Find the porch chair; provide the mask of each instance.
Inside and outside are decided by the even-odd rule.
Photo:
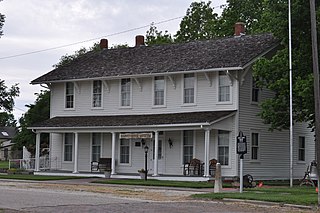
[[[214,176],[215,175],[217,160],[215,159],[211,159],[209,162],[209,174],[210,176]]]
[[[91,172],[94,171],[99,171],[101,172],[107,170],[111,170],[111,158],[99,158],[99,159],[98,163],[97,161],[92,161],[91,164]]]
[[[189,163],[184,164],[184,175],[185,175],[202,176],[203,174],[203,163],[198,159],[197,158],[193,158]]]

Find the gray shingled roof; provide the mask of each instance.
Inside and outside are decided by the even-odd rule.
[[[62,67],[55,69],[48,73],[32,81],[31,84],[46,83],[57,81],[77,79],[98,78],[107,78],[126,75],[157,74],[184,71],[240,67],[242,68],[262,54],[277,46],[279,41],[274,38],[272,34],[260,34],[258,35],[247,35],[239,37],[232,37],[210,40],[188,42],[188,43],[133,47],[116,49],[106,49],[96,52],[90,52],[68,64]]]
[[[55,117],[39,123],[32,126],[38,128],[45,127],[52,128],[89,127],[113,127],[140,126],[151,125],[182,124],[199,123],[203,124],[206,123],[210,123],[227,116],[235,111],[207,111],[205,112],[197,112],[179,113],[161,114],[139,115],[125,115],[103,116],[82,116],[60,117]]]
[[[11,139],[16,135],[17,131],[15,127],[0,127],[0,139]]]

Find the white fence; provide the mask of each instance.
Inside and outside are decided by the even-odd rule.
[[[22,169],[31,170],[35,170],[35,158],[30,158],[28,159],[10,159],[9,162],[9,169],[11,168]],[[50,169],[50,158],[46,156],[42,157],[40,157],[39,165],[39,169],[42,170],[46,170]]]

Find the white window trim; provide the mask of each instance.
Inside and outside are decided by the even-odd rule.
[[[261,99],[261,91],[259,88],[258,97],[258,101],[254,101],[252,100],[253,96],[253,91],[252,93],[253,87],[253,77],[251,74],[250,87],[250,103],[253,105],[258,105]]]
[[[121,152],[120,154],[121,146],[121,142],[120,140],[122,139],[119,139],[118,153],[119,165],[124,166],[131,166],[132,164],[132,143],[130,139],[129,140],[129,163],[121,163],[120,160]]]
[[[181,101],[182,105],[180,106],[196,106],[197,104],[197,73],[193,73],[194,75],[194,103],[184,103],[184,74],[182,74],[181,79],[182,83],[181,84],[181,98],[182,96]]]
[[[248,141],[247,143],[247,147],[249,144],[249,146],[250,160],[252,162],[260,162],[261,158],[261,134],[259,130],[250,130],[250,142],[248,145]],[[252,134],[254,133],[258,134],[258,154],[257,159],[252,159]]]
[[[71,111],[75,110],[75,106],[76,94],[75,96],[76,92],[75,83],[73,82],[65,82],[64,85],[64,104],[63,102],[64,106],[64,110],[67,111]],[[73,83],[73,88],[74,86],[73,91],[74,94],[73,95],[73,108],[66,108],[66,99],[67,101],[66,97],[67,83]]]
[[[130,78],[124,78],[126,79],[130,79],[130,106],[122,106],[121,103],[122,105],[121,88],[121,80],[123,79],[119,79],[119,108],[122,109],[130,109],[132,108],[132,104],[133,90],[133,86],[132,79]]]
[[[72,160],[70,161],[65,161],[64,155],[65,153],[65,137],[66,133],[63,133],[63,145],[62,150],[63,148],[62,157],[62,163],[69,164],[70,164],[74,163],[75,145],[75,137],[73,133],[69,133],[69,134],[73,134],[72,150]]]
[[[216,84],[217,98],[216,96],[217,104],[220,105],[228,105],[233,104],[233,85],[234,85],[231,81],[229,86],[230,88],[230,101],[219,101],[219,94],[220,90],[219,81],[219,75],[220,71],[219,71],[217,72],[216,73]],[[232,81],[232,79],[229,80]]]
[[[94,160],[92,158],[92,151],[93,137],[93,133],[90,133],[90,161]],[[101,139],[100,144],[100,159],[102,156],[103,145],[102,147],[103,140],[103,133],[99,133],[101,138],[100,141]]]
[[[181,164],[183,167],[184,163],[183,161],[184,157],[184,150],[183,152],[184,148],[183,150],[184,146],[184,134],[183,134],[185,130],[181,130],[180,134],[181,136],[181,145],[180,149],[181,147],[180,153],[182,153],[181,156]],[[186,130],[189,131],[193,131],[193,158],[197,157],[196,156],[195,154],[196,150],[195,143],[196,145],[196,131],[194,130]]]
[[[101,83],[101,107],[94,107],[93,104],[93,94],[94,96],[93,92],[94,88],[93,89],[94,85],[94,81],[95,81],[94,79],[92,82],[91,80],[91,109],[94,110],[99,109],[103,109],[104,107],[102,106],[104,106],[103,102],[104,96],[104,85],[102,81],[103,80],[96,80],[96,81],[100,81]]]
[[[297,143],[298,141],[297,146],[297,162],[300,163],[305,163],[306,161],[306,156],[307,158],[306,153],[306,136],[302,135],[298,135],[298,138]],[[300,160],[299,159],[299,152],[300,148],[299,144],[300,140],[299,142],[300,137],[303,137],[305,141],[305,145],[304,143],[305,147],[304,149],[305,151],[304,155],[305,160],[304,161]]]
[[[216,142],[216,158],[218,161],[219,153],[219,143],[218,138],[219,134],[219,130],[228,131],[229,133],[229,141],[228,148],[229,146],[229,151],[228,155],[229,155],[228,161],[228,165],[221,165],[221,168],[232,168],[231,161],[231,149],[234,147],[231,147],[232,141],[232,136],[231,138],[232,132],[232,131],[220,129],[217,129],[216,132],[215,136]]]
[[[164,77],[164,104],[162,105],[155,105],[155,95],[154,97],[155,93],[155,89],[154,91],[155,85],[155,77],[153,77],[152,82],[152,108],[162,108],[166,107],[166,101],[167,85],[166,76],[162,76]]]

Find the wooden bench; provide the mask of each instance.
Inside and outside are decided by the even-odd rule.
[[[92,161],[91,164],[91,172],[95,171],[99,171],[102,172],[106,170],[111,170],[111,158],[99,158],[99,161]]]

